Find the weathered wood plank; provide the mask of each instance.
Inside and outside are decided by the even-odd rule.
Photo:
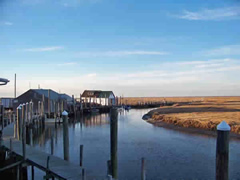
[[[27,145],[26,146],[26,162],[44,171],[48,171],[49,172],[55,177],[59,179],[80,180],[82,180],[82,168],[78,165],[73,164],[60,158],[41,151],[31,146]],[[3,137],[3,144],[6,148],[10,150],[10,138],[12,138],[12,152],[13,152],[18,155],[22,156],[22,141],[16,140],[18,139],[13,138],[14,134],[14,131],[13,124],[10,124],[10,125],[4,128]],[[87,174],[87,179],[90,180],[105,179],[105,177],[88,176]],[[49,165],[49,169],[47,169],[47,160],[48,156],[50,156]]]
[[[26,145],[26,160],[31,164],[45,171],[49,170],[50,173],[59,178],[66,179],[72,178],[81,179],[81,170],[82,168],[77,165],[74,165],[62,159],[40,151],[30,146]],[[12,151],[17,154],[21,156],[22,156],[22,142],[15,139],[13,139],[12,142]],[[10,149],[10,141],[5,139],[3,143],[6,148]],[[47,157],[50,156],[49,165],[49,169],[47,169]]]

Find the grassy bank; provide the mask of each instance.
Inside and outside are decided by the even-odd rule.
[[[232,97],[228,96],[224,97],[206,97],[202,96],[204,97],[126,97],[122,98],[122,103],[131,105],[146,104],[163,102],[163,101],[167,102],[171,102],[183,104],[195,102],[195,103],[199,102],[219,104],[223,103],[240,102],[240,97]]]
[[[205,98],[200,101],[195,101],[189,97],[188,101],[181,101],[185,103],[178,102],[174,106],[170,107],[163,107],[153,110],[148,113],[151,118],[148,122],[157,125],[164,123],[170,124],[176,126],[184,127],[189,128],[199,128],[211,130],[215,130],[217,125],[223,120],[227,122],[231,127],[231,131],[235,133],[240,134],[240,97],[208,97],[210,98]]]

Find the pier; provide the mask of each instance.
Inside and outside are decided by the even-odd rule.
[[[88,180],[95,179],[100,179],[104,180],[106,177],[95,177],[88,175],[86,175],[85,170],[82,164],[82,156],[81,159],[81,164],[79,165],[73,164],[69,162],[69,151],[65,150],[67,148],[69,148],[69,144],[63,144],[64,148],[64,160],[53,155],[53,140],[51,143],[51,154],[38,150],[32,146],[32,132],[33,124],[39,124],[38,120],[46,120],[46,116],[31,116],[32,112],[31,105],[27,103],[22,105],[17,110],[17,119],[14,114],[8,117],[13,117],[14,121],[10,119],[6,119],[5,123],[2,124],[2,129],[0,133],[0,158],[1,162],[0,171],[0,175],[4,175],[2,173],[6,175],[10,174],[9,179],[16,179],[18,180],[27,179],[27,167],[30,166],[32,170],[31,169],[31,174],[32,180],[34,180],[34,169],[37,168],[45,172],[43,179],[55,179],[67,180],[65,179],[74,180],[82,180],[86,179],[86,176]],[[62,118],[64,121],[63,126],[63,130],[67,132],[64,134],[65,141],[69,139],[67,130],[68,114],[65,110],[62,114]],[[29,145],[26,144],[27,137],[29,137],[30,141]],[[35,128],[41,128],[41,126],[35,126]],[[84,147],[81,147],[82,152]],[[1,117],[4,117],[3,113]]]

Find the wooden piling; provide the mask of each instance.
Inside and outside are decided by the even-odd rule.
[[[30,142],[30,146],[34,145],[33,144],[33,140],[32,127],[30,125],[29,130],[29,134]]]
[[[69,141],[68,126],[68,113],[65,111],[64,110],[62,114],[63,124],[63,144],[64,156],[64,160],[68,160],[67,161],[69,160]]]
[[[107,175],[111,175],[112,171],[111,170],[111,160],[108,160],[107,163]]]
[[[34,109],[34,104],[31,100],[31,118],[30,116],[31,120],[30,118],[31,122],[32,123],[33,123]]]
[[[50,96],[50,89],[48,89],[48,118],[50,118],[51,105]]]
[[[60,119],[60,111],[61,113],[60,108],[60,104],[61,103],[57,102],[57,115]]]
[[[146,176],[145,167],[145,158],[142,158],[141,161],[141,180],[146,180]]]
[[[16,177],[17,175],[16,179],[19,180],[20,180],[20,167],[22,166],[18,165],[17,168],[17,173]]]
[[[229,176],[228,176],[229,158],[229,138],[230,126],[224,121],[222,121],[217,127],[217,134],[216,153],[216,180],[228,180]]]
[[[17,109],[17,121],[16,125],[17,133],[16,135],[18,140],[19,140],[23,139],[21,138],[22,134],[22,119],[21,121],[22,117],[22,113],[21,115],[22,111],[22,107],[20,104]]]
[[[83,145],[80,145],[80,167],[84,166],[83,165]]]
[[[4,128],[4,109],[3,105],[0,105],[0,110],[1,114],[0,119],[1,117],[1,121],[2,125],[1,123],[2,127],[2,131]]]
[[[34,166],[31,166],[31,179],[34,180]]]
[[[26,106],[24,103],[22,106],[22,147],[23,159],[26,160],[26,131],[25,127],[26,113]]]
[[[83,112],[83,108],[82,95],[80,93],[80,111],[81,115]]]
[[[111,138],[110,136],[111,148],[111,174],[114,179],[117,179],[118,174],[117,173],[117,147],[118,131],[118,116],[117,109],[113,108],[111,110],[110,126],[110,130]]]
[[[75,99],[73,94],[72,97],[73,109],[74,119],[75,121],[76,115],[75,109],[76,111],[75,103]]]
[[[108,180],[112,180],[112,176],[110,175],[108,175],[107,178]]]
[[[56,121],[56,103],[57,102],[53,101],[53,110],[52,108],[53,116],[54,120]]]
[[[29,106],[29,122],[31,125],[32,121],[32,101],[30,101]]]
[[[45,113],[45,103],[44,105],[45,101],[45,97],[46,96],[42,95],[42,99],[41,112],[41,116],[43,117]]]
[[[10,138],[10,151],[12,152],[13,149],[12,144],[12,138]]]
[[[26,120],[25,124],[27,122],[28,124],[29,120],[29,103],[27,102],[25,106],[25,122]]]
[[[62,99],[61,104],[61,112],[63,112],[64,108],[64,103]]]
[[[54,153],[54,145],[53,134],[51,137],[51,155],[55,154]]]
[[[38,101],[37,114],[38,115],[40,116],[41,112],[41,103],[42,102]]]
[[[83,167],[82,172],[82,180],[83,180],[87,179],[84,177],[86,177],[85,173],[85,169]]]
[[[15,114],[13,114],[13,118],[14,126],[14,138],[17,138],[17,123]]]

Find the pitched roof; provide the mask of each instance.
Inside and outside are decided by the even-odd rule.
[[[49,92],[51,101],[52,100],[56,100],[60,98],[61,98],[60,94],[59,94],[56,92],[50,89],[31,89],[34,91],[38,93],[39,94],[43,95],[47,98],[49,98],[48,95],[48,90]]]
[[[69,101],[72,101],[72,97],[71,97],[68,95],[64,93],[65,94],[59,94],[61,99],[65,99]]]
[[[99,98],[103,98],[108,97],[112,94],[114,95],[112,91],[101,91],[100,96],[99,94]]]
[[[85,90],[82,95],[82,97],[91,97],[102,98],[106,98],[110,96],[112,94],[114,95],[112,91],[108,91],[94,90]]]

